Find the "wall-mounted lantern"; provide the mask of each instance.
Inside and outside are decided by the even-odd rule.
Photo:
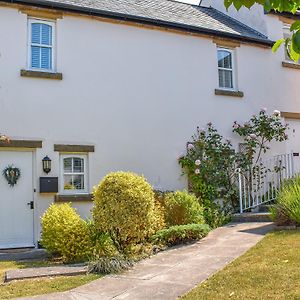
[[[43,171],[47,174],[51,171],[51,159],[47,156],[45,156],[42,160]]]

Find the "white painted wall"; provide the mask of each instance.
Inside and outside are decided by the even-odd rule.
[[[266,35],[268,34],[266,23],[264,10],[262,6],[260,5],[255,4],[250,10],[244,7],[243,7],[238,11],[235,9],[233,5],[227,10],[224,5],[224,1],[216,0],[205,0],[205,5],[207,5],[210,1],[210,5],[220,11],[226,14],[258,31]]]
[[[300,101],[295,101],[300,74],[299,70],[283,69],[281,65],[283,49],[274,54],[268,49],[244,45],[236,49],[238,82],[239,89],[245,93],[245,98],[236,98],[214,95],[214,90],[218,85],[216,46],[211,40],[207,39],[102,22],[86,18],[66,17],[57,21],[57,71],[63,73],[63,81],[58,81],[20,77],[20,70],[27,67],[27,16],[11,8],[0,8],[0,106],[1,112],[0,129],[13,138],[34,139],[43,139],[43,148],[37,150],[37,173],[36,184],[38,188],[38,177],[43,175],[41,161],[46,154],[52,159],[52,170],[49,176],[59,176],[59,154],[53,151],[54,143],[71,144],[94,144],[97,152],[89,154],[90,176],[90,190],[109,172],[118,170],[133,171],[144,175],[154,187],[171,190],[185,188],[185,182],[176,158],[185,148],[186,143],[194,132],[197,125],[202,127],[210,121],[228,138],[238,141],[231,132],[231,124],[236,120],[240,122],[245,121],[262,107],[267,107],[270,112],[276,109],[287,111],[300,111]],[[40,216],[53,200],[53,196],[43,196],[37,193],[37,211]],[[91,208],[90,204],[75,204],[82,216],[87,217]],[[280,36],[281,23],[272,17],[274,31],[272,37]],[[283,152],[278,146],[273,152]]]

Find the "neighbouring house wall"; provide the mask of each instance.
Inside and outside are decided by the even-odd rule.
[[[176,158],[185,149],[185,145],[198,126],[203,127],[211,120],[224,136],[233,140],[235,146],[239,141],[231,132],[232,121],[244,122],[262,107],[267,107],[269,112],[278,109],[284,111],[300,111],[300,102],[296,100],[300,71],[281,67],[284,54],[282,48],[275,54],[271,54],[271,49],[244,45],[236,48],[238,87],[246,95],[242,98],[215,95],[214,91],[218,84],[216,45],[209,39],[103,22],[88,18],[65,16],[57,21],[57,71],[63,73],[62,81],[20,77],[20,70],[27,67],[27,16],[13,8],[0,8],[0,104],[1,110],[0,129],[11,137],[23,139],[43,139],[43,148],[37,150],[37,177],[35,183],[38,189],[38,178],[45,175],[42,171],[41,159],[47,154],[52,160],[52,170],[49,176],[59,176],[59,153],[53,150],[53,144],[95,144],[95,153],[89,153],[89,191],[110,171],[124,170],[143,174],[154,187],[167,190],[183,189],[186,185]],[[53,195],[40,195],[37,190],[37,220],[54,199]],[[83,217],[88,217],[92,203],[76,203],[75,205]],[[284,152],[284,145],[273,149],[274,154]],[[276,28],[280,28],[280,22],[274,19]],[[40,229],[36,230],[38,236]]]
[[[233,5],[227,10],[224,5],[224,2],[219,0],[209,0],[205,2],[210,2],[210,5],[220,11],[247,25],[261,33],[265,34],[266,36],[268,33],[267,28],[264,16],[265,16],[264,10],[262,6],[257,4],[254,5],[250,10],[247,8],[243,7],[238,11],[235,9]]]

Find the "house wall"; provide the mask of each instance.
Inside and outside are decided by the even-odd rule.
[[[63,73],[63,81],[20,77],[20,70],[27,67],[27,16],[15,9],[0,7],[0,100],[1,114],[0,125],[1,131],[16,139],[43,139],[43,148],[36,151],[36,172],[35,185],[38,190],[38,178],[43,175],[41,159],[47,154],[52,160],[52,170],[49,176],[59,176],[59,153],[54,151],[53,144],[95,144],[95,153],[89,153],[89,191],[110,171],[124,170],[143,174],[154,187],[167,190],[181,189],[187,186],[177,162],[178,155],[185,151],[185,146],[197,126],[204,127],[210,120],[224,136],[232,139],[235,145],[240,141],[230,132],[233,121],[244,122],[262,107],[267,107],[270,112],[276,109],[284,111],[300,111],[300,103],[295,101],[300,74],[298,70],[282,68],[281,64],[284,54],[282,48],[274,55],[270,49],[245,45],[236,48],[236,63],[239,89],[246,95],[242,98],[215,95],[214,90],[218,85],[216,46],[211,39],[102,22],[95,19],[69,16],[57,20],[57,71]],[[36,192],[36,239],[40,233],[39,218],[54,199],[54,195],[42,195]],[[83,217],[88,217],[92,203],[73,203]],[[281,22],[273,18],[274,33],[281,30]],[[284,152],[285,145],[274,147],[274,154]]]
[[[256,4],[252,6],[251,10],[247,9],[248,8],[243,7],[238,11],[235,9],[233,5],[227,10],[224,5],[224,1],[216,0],[206,0],[206,2],[210,2],[210,5],[220,11],[226,14],[258,31],[266,35],[268,34],[268,32],[266,24],[265,15],[263,7],[260,5]]]

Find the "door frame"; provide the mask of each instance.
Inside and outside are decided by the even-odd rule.
[[[36,154],[36,149],[34,148],[24,148],[4,147],[0,147],[0,151],[3,152],[31,152],[32,164],[32,191],[31,198],[34,204],[34,208],[32,214],[33,221],[32,224],[32,246],[37,249],[37,239],[36,237],[37,231],[36,227],[37,213],[36,205],[37,201],[36,188],[37,176],[37,172],[36,167],[37,169]]]

